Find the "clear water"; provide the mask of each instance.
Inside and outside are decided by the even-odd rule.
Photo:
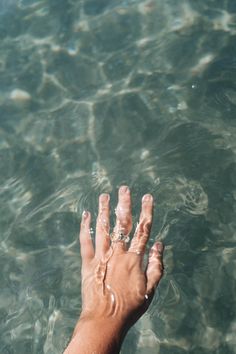
[[[85,208],[91,210],[95,218],[97,210],[97,197],[101,191],[111,192],[113,211],[116,204],[117,187],[124,182],[131,187],[133,195],[134,219],[138,218],[141,195],[150,191],[156,200],[155,217],[150,245],[158,237],[166,244],[165,265],[166,273],[149,311],[130,332],[124,344],[122,353],[153,354],[221,354],[236,353],[235,258],[236,228],[236,37],[236,0],[156,0],[152,1],[130,0],[0,0],[0,268],[0,354],[57,354],[61,353],[71,333],[80,310],[80,259],[77,239],[81,212]]]

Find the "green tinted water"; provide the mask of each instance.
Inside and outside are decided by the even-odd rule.
[[[96,216],[98,194],[104,191],[111,193],[113,211],[116,204],[117,187],[126,182],[132,189],[134,221],[138,218],[141,195],[151,191],[156,201],[155,217],[150,245],[157,237],[165,242],[165,276],[148,312],[130,332],[123,346],[123,353],[152,354],[221,354],[236,353],[235,261],[236,135],[236,48],[236,4],[234,0],[183,1],[91,0],[0,0],[0,267],[0,353],[35,354],[61,354],[80,312],[80,260],[77,240],[81,211],[88,208]]]

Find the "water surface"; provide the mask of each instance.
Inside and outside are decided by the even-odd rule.
[[[116,204],[117,187],[124,183],[132,189],[134,221],[138,219],[141,195],[150,191],[155,199],[155,215],[150,245],[157,239],[162,239],[166,246],[165,261],[165,276],[148,312],[128,334],[121,353],[154,354],[221,354],[236,353],[235,259],[236,137],[236,49],[236,3],[232,0],[169,1],[113,0],[0,0],[0,270],[0,354],[61,354],[73,328],[81,308],[80,289],[80,259],[77,241],[81,211],[89,208],[95,217],[97,212],[97,197],[102,192],[110,192],[113,211]]]

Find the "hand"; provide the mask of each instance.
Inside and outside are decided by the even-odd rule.
[[[80,318],[93,319],[106,319],[108,322],[112,317],[122,325],[128,328],[135,323],[147,309],[150,304],[154,294],[155,289],[161,279],[163,272],[162,255],[163,251],[163,247],[160,242],[156,242],[150,250],[147,267],[143,271],[143,257],[151,229],[153,208],[153,200],[152,196],[148,194],[143,197],[140,219],[129,248],[123,240],[111,242],[109,226],[109,194],[102,194],[99,198],[99,210],[96,228],[96,246],[95,251],[90,234],[90,228],[91,216],[89,212],[84,212],[82,218],[80,236],[82,263],[82,312]],[[112,237],[116,239],[130,234],[132,227],[131,200],[130,191],[125,185],[119,189],[119,198],[116,213],[117,218],[116,223]]]

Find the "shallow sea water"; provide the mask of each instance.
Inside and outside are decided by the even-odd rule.
[[[96,216],[98,194],[104,191],[111,193],[112,210],[116,207],[117,187],[125,182],[132,189],[134,221],[138,219],[141,195],[150,191],[155,199],[155,217],[149,246],[158,238],[166,244],[165,261],[165,275],[148,312],[128,334],[121,353],[154,354],[236,354],[236,308],[235,304],[236,264],[236,122],[236,0],[164,0],[145,1],[137,0],[0,0],[0,268],[0,354],[61,354],[80,312],[80,259],[77,239],[81,212],[88,208]]]

